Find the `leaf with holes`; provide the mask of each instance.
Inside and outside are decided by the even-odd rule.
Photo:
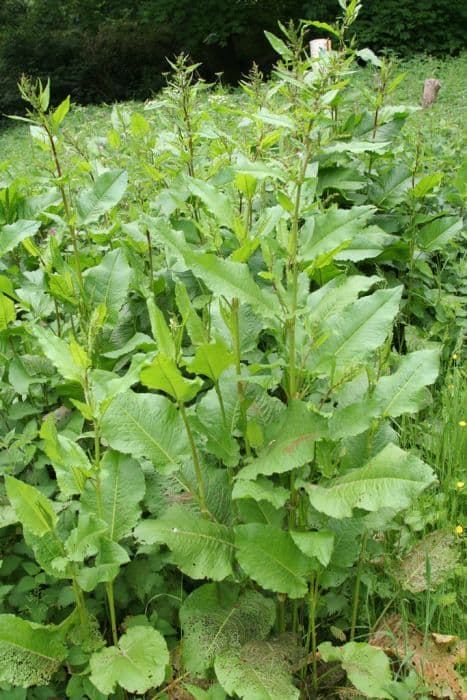
[[[238,649],[245,643],[252,639],[263,639],[269,634],[275,618],[275,606],[273,601],[252,590],[242,591],[236,584],[215,584],[209,583],[198,588],[187,597],[180,610],[180,620],[183,633],[183,657],[187,670],[193,674],[204,673],[212,664],[216,655],[223,652]]]

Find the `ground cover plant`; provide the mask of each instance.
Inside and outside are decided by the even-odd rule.
[[[403,131],[415,108],[399,105],[394,97],[403,77],[390,62],[346,43],[346,34],[359,9],[351,0],[337,24],[325,27],[334,36],[334,50],[312,60],[305,49],[309,21],[267,37],[281,58],[269,82],[254,68],[237,93],[196,80],[196,68],[184,55],[174,61],[166,90],[145,106],[115,105],[106,128],[97,133],[84,122],[78,135],[67,129],[69,99],[49,110],[51,86],[24,77],[20,85],[33,144],[33,173],[4,162],[0,195],[0,416],[2,423],[0,450],[0,698],[170,698],[270,700],[365,697],[395,699],[461,697],[459,623],[462,611],[462,456],[465,446],[465,371],[462,364],[465,282],[462,222],[466,170],[448,145],[441,155],[424,136],[423,126]],[[363,78],[356,60],[370,63]]]

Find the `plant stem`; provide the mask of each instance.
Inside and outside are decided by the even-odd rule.
[[[180,402],[178,402],[179,411],[184,423],[190,445],[195,470],[200,506],[203,517],[207,517],[209,513],[206,504],[205,493],[201,469],[198,453],[191,428],[188,419],[184,405]]]
[[[311,643],[312,665],[312,684],[315,691],[318,689],[317,657],[316,613],[319,590],[318,576],[316,574],[312,574],[310,581],[309,598],[308,627],[306,641],[306,655],[310,655],[310,645]]]
[[[236,366],[237,380],[237,389],[240,405],[240,411],[241,429],[244,437],[245,449],[248,458],[251,454],[251,450],[247,434],[248,422],[244,387],[244,383],[241,379],[241,354],[240,341],[239,318],[239,298],[233,298],[231,305],[231,328]]]
[[[367,531],[363,535],[361,544],[356,576],[353,599],[352,612],[350,635],[350,641],[354,641],[356,627],[358,610],[361,578],[363,563],[365,555],[368,536]]]

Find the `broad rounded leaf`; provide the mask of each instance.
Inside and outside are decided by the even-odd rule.
[[[394,697],[387,689],[392,680],[389,659],[383,651],[366,643],[349,642],[341,647],[333,647],[330,642],[325,642],[318,647],[322,659],[326,662],[339,661],[355,688],[370,698],[386,698],[390,699]]]
[[[186,403],[190,401],[195,397],[202,387],[203,383],[200,378],[193,379],[189,379],[183,376],[174,360],[164,355],[159,353],[150,364],[144,367],[141,372],[141,382],[150,388],[160,390],[171,396],[181,403]]]
[[[10,614],[0,615],[0,682],[22,687],[47,685],[67,654],[67,649],[63,642],[63,632],[58,628],[52,625],[46,626],[32,623]]]
[[[194,579],[210,578],[219,581],[232,574],[233,538],[231,530],[225,526],[208,520],[194,514],[181,506],[174,506],[164,513],[162,517],[156,520],[144,520],[135,528],[135,537],[144,543],[149,544],[159,543],[167,545],[172,552],[174,561],[181,571]]]
[[[98,690],[106,695],[113,693],[117,684],[131,693],[142,694],[152,688],[157,688],[164,680],[166,667],[169,662],[169,654],[166,643],[161,633],[151,627],[143,626],[136,626],[131,628],[119,639],[118,646],[111,646],[93,654],[90,660],[91,673],[90,678]]]
[[[298,700],[301,692],[294,686],[290,669],[288,645],[280,640],[252,641],[244,645],[240,651],[233,651],[221,653],[216,657],[215,666],[216,675],[224,690],[232,696],[236,695],[245,700]]]
[[[307,583],[306,576],[311,572],[312,566],[311,560],[303,554],[295,544],[289,533],[271,526],[257,523],[236,526],[235,533],[236,557],[244,570],[251,578],[264,588],[277,592],[288,594],[290,598],[299,598],[305,595],[307,591]]]
[[[210,583],[202,586],[189,595],[180,609],[180,620],[183,633],[183,658],[187,669],[193,674],[202,673],[211,666],[217,654],[239,648],[250,639],[264,639],[269,633],[275,619],[275,606],[273,601],[252,590],[242,591],[234,584],[214,584]]]

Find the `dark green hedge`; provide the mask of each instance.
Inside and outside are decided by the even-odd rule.
[[[148,97],[164,83],[163,73],[169,68],[165,57],[172,57],[183,50],[202,63],[205,76],[209,79],[222,70],[227,81],[235,82],[247,71],[254,59],[262,68],[269,68],[275,56],[264,38],[263,29],[275,31],[278,19],[305,17],[333,21],[340,9],[336,0],[123,0],[0,0],[0,114],[20,109],[16,84],[21,73],[53,79],[53,95],[57,101],[70,93],[75,101],[86,102]],[[377,50],[389,49],[404,55],[419,51],[431,53],[456,52],[462,48],[466,9],[464,0],[366,0],[356,26],[359,46],[368,45]]]

